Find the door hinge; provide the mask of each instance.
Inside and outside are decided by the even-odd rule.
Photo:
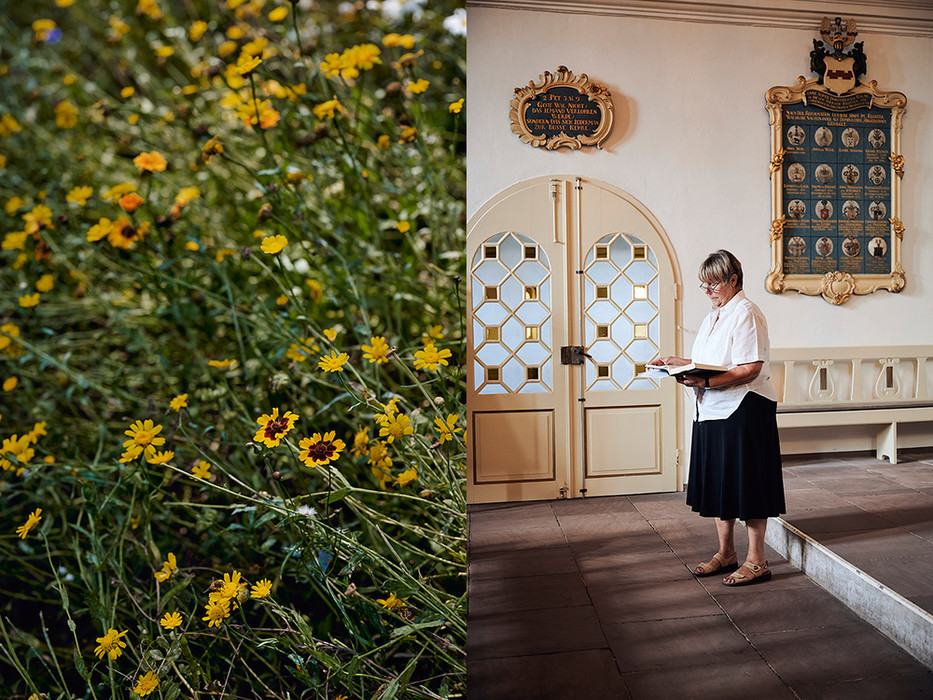
[[[674,452],[675,460],[675,467],[679,467],[680,465],[681,451],[678,447]]]
[[[559,488],[559,494],[558,498],[561,499],[566,499],[569,492],[569,488],[565,485],[564,485]]]

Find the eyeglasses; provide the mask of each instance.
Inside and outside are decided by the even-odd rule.
[[[713,284],[708,284],[700,283],[699,288],[707,294],[714,293],[722,283],[718,282]]]

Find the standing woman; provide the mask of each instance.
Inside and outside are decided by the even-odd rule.
[[[776,418],[776,394],[770,380],[768,325],[760,309],[745,297],[741,263],[728,251],[720,250],[708,256],[699,269],[700,286],[712,303],[712,309],[701,325],[691,352],[693,362],[726,366],[730,370],[708,378],[678,375],[677,381],[695,390],[696,398],[686,503],[702,516],[716,518],[719,549],[710,561],[698,565],[693,571],[698,577],[733,572],[722,580],[725,585],[738,586],[771,579],[764,549],[767,518],[785,513],[781,458]],[[748,537],[748,554],[740,568],[734,542],[735,518],[746,522]],[[670,357],[656,359],[652,364],[686,365],[692,360]]]

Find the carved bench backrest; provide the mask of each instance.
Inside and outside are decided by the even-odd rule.
[[[889,346],[885,347],[817,348],[772,348],[770,361],[772,378],[780,402],[788,407],[841,408],[873,404],[880,405],[887,403],[933,403],[930,391],[933,381],[930,375],[933,371],[933,346]]]

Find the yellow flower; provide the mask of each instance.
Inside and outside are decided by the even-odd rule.
[[[145,14],[151,19],[157,21],[162,19],[163,15],[156,0],[139,0],[137,5],[136,12],[138,14]]]
[[[172,553],[167,554],[167,560],[162,565],[162,569],[154,573],[154,577],[160,582],[163,582],[169,579],[177,570],[177,563],[176,556]]]
[[[22,350],[21,345],[14,339],[20,337],[21,332],[19,328],[16,324],[11,322],[0,325],[0,351],[4,351],[11,356],[18,356]]]
[[[54,286],[54,278],[52,274],[43,274],[36,283],[36,289],[40,292],[45,293],[50,291]]]
[[[221,360],[209,360],[208,365],[212,367],[224,369],[228,368],[237,361],[233,359],[225,359]]]
[[[275,303],[280,306],[285,306],[288,302],[288,295],[282,294],[276,298]]]
[[[46,41],[57,26],[53,20],[49,19],[40,19],[34,21],[31,26],[36,40],[42,42]]]
[[[140,173],[147,172],[161,172],[165,170],[167,166],[167,162],[163,156],[157,151],[143,152],[134,158],[134,165],[139,169]]]
[[[198,243],[193,241],[186,241],[185,248],[189,251],[193,252],[197,252],[201,249]]]
[[[275,407],[271,414],[264,414],[256,421],[261,427],[256,433],[253,439],[271,448],[278,446],[283,438],[293,427],[297,420],[298,416],[290,411],[286,411],[284,415],[279,417],[279,408]]]
[[[449,108],[449,112],[453,114],[460,114],[464,103],[464,97],[454,102],[450,103]]]
[[[65,8],[69,7],[74,4],[75,0],[55,0],[57,6],[61,8]]]
[[[283,21],[287,17],[289,12],[287,8],[283,6],[279,6],[269,12],[267,16],[270,21],[277,22]]]
[[[225,573],[223,579],[214,580],[211,585],[209,599],[211,602],[224,600],[236,602],[245,600],[248,596],[247,584],[241,581],[241,573],[235,569],[231,574]]]
[[[435,424],[434,429],[438,431],[439,435],[439,443],[443,444],[447,441],[452,440],[454,435],[463,429],[455,426],[458,417],[454,413],[450,413],[447,418],[446,421],[439,416],[434,419]]]
[[[20,296],[18,302],[21,308],[28,308],[33,307],[39,304],[40,298],[40,293],[33,293],[35,294]]]
[[[239,57],[234,70],[241,75],[247,75],[253,71],[256,67],[262,63],[262,58],[252,56],[245,52],[242,52]]]
[[[417,471],[415,467],[412,467],[398,475],[396,480],[399,486],[402,487],[406,486],[410,482],[417,480]]]
[[[36,443],[39,437],[47,435],[46,429],[47,422],[44,421],[35,423],[33,429],[28,433],[26,435],[31,443]]]
[[[20,437],[15,434],[8,438],[4,439],[0,448],[0,467],[5,471],[15,471],[17,476],[21,475],[25,470],[25,465],[35,456],[35,451],[29,446],[34,442],[28,433]],[[7,458],[7,456],[12,457],[16,463]]]
[[[433,340],[438,340],[442,338],[442,333],[443,329],[441,325],[434,325],[422,333],[422,344],[427,345],[433,342]]]
[[[160,621],[160,625],[166,629],[171,630],[176,628],[183,624],[183,617],[177,612],[170,613],[166,613]]]
[[[402,233],[407,233],[411,229],[411,225],[409,221],[404,220],[397,222],[396,226],[397,230]]]
[[[330,355],[325,355],[320,358],[318,364],[319,368],[329,372],[343,372],[343,365],[347,362],[349,358],[348,354],[342,352],[338,354],[332,350]]]
[[[415,37],[409,34],[401,35],[397,33],[389,33],[383,39],[383,45],[387,47],[401,47],[409,50],[413,48],[415,43]]]
[[[130,192],[119,199],[119,206],[128,213],[134,212],[145,200],[135,192]]]
[[[156,447],[164,444],[166,439],[157,436],[162,429],[162,425],[156,425],[150,418],[144,421],[138,420],[132,424],[129,429],[123,432],[131,439],[124,441],[123,445],[126,451],[119,461],[128,462],[145,453],[147,458],[153,455]]]
[[[233,53],[237,50],[238,46],[236,42],[227,40],[223,42],[218,48],[218,55],[223,58]]]
[[[414,94],[420,94],[426,91],[430,84],[428,80],[422,78],[415,81],[411,82],[406,86],[406,90]]]
[[[41,519],[42,508],[38,508],[31,513],[24,524],[15,529],[16,535],[21,539],[25,539],[31,529],[38,524]]]
[[[208,26],[206,22],[200,20],[193,22],[189,30],[189,38],[192,42],[196,42],[205,34],[208,29]]]
[[[79,186],[72,189],[66,196],[66,201],[70,203],[75,203],[81,206],[85,206],[87,202],[87,199],[93,195],[93,188],[89,186]]]
[[[107,201],[118,201],[123,195],[136,190],[136,186],[132,183],[128,182],[124,182],[106,190],[101,194],[101,198]]]
[[[145,222],[138,227],[134,227],[128,218],[121,216],[113,223],[107,236],[108,241],[115,247],[121,248],[127,250],[138,240],[139,240],[148,232],[149,222]]]
[[[229,617],[230,613],[230,603],[228,598],[221,598],[210,601],[205,607],[206,615],[200,619],[209,622],[209,627],[219,626],[225,618]]]
[[[369,438],[368,434],[369,428],[368,426],[363,426],[354,434],[354,443],[351,451],[355,456],[366,455],[369,453]]]
[[[174,451],[153,451],[152,454],[146,454],[146,459],[147,463],[157,465],[164,464],[172,460],[174,456]]]
[[[389,610],[401,607],[407,607],[405,600],[408,599],[398,599],[393,591],[387,599],[377,599],[377,602],[385,608]]]
[[[121,98],[125,99],[131,97],[135,92],[135,88],[132,86],[128,86],[121,89],[120,94]]]
[[[156,55],[162,58],[166,58],[172,56],[174,53],[174,47],[170,46],[160,46],[155,49]]]
[[[22,218],[25,224],[24,230],[28,233],[33,234],[39,232],[43,227],[52,228],[52,212],[50,208],[44,205],[37,205],[29,212],[23,215]]]
[[[103,658],[104,654],[107,654],[111,660],[115,660],[123,653],[121,649],[127,646],[126,642],[123,642],[120,638],[127,634],[128,630],[118,633],[116,629],[110,628],[104,637],[95,639],[98,643],[95,653],[99,659]]]
[[[58,127],[64,129],[70,129],[75,127],[77,123],[78,108],[68,100],[64,100],[55,106],[55,122]]]
[[[170,402],[170,407],[172,410],[179,411],[188,405],[187,402],[188,394],[184,393],[176,396]]]
[[[211,478],[210,470],[211,464],[204,460],[200,460],[197,465],[194,466],[191,471],[193,477],[198,479],[207,480]]]
[[[11,376],[4,380],[2,387],[3,391],[7,392],[11,391],[16,388],[19,379],[15,376]]]
[[[202,148],[202,160],[206,163],[215,155],[223,153],[224,148],[216,136],[212,136],[204,145]]]
[[[333,119],[338,111],[344,111],[336,97],[332,99],[319,104],[312,108],[316,117],[320,120],[327,118]]]
[[[414,429],[410,424],[410,420],[407,416],[400,414],[388,414],[379,417],[381,425],[379,436],[385,436],[390,444],[396,439],[400,439],[406,435],[412,434]]]
[[[113,224],[108,218],[102,217],[98,222],[89,229],[86,235],[86,240],[90,242],[96,242],[108,236],[112,228]]]
[[[268,579],[262,579],[252,586],[251,591],[252,598],[264,598],[271,592],[272,584]]]
[[[182,206],[184,206],[191,202],[192,200],[200,197],[201,193],[198,187],[194,186],[189,186],[181,189],[175,198],[175,204]]]
[[[311,438],[304,438],[299,443],[300,452],[299,457],[307,466],[314,467],[336,461],[339,457],[341,452],[346,446],[342,440],[334,439],[336,431],[331,431],[324,434],[314,433]]]
[[[25,231],[21,231],[17,232],[9,232],[4,238],[2,245],[2,250],[24,250],[25,248],[26,241],[30,234]]]
[[[336,328],[332,327],[323,330],[324,335],[330,342],[334,342],[338,336],[338,332]]]
[[[408,143],[412,141],[417,137],[418,133],[417,128],[413,126],[407,126],[402,129],[398,142],[399,143]]]
[[[386,341],[385,337],[382,336],[370,337],[371,345],[362,344],[362,349],[364,352],[363,357],[371,363],[380,364],[386,363],[391,350]]]
[[[261,247],[262,251],[268,254],[276,254],[282,251],[286,246],[289,240],[283,235],[272,235],[264,238],[261,243]]]
[[[142,696],[148,695],[155,690],[159,683],[159,678],[154,672],[150,671],[139,678],[137,683],[133,690],[137,695]]]
[[[319,346],[315,343],[311,337],[307,337],[299,343],[291,344],[286,351],[286,357],[295,362],[304,362],[312,354],[319,350]]]
[[[4,208],[7,214],[12,215],[24,206],[25,202],[23,199],[17,196],[12,196],[14,197],[9,198],[5,204]]]
[[[14,117],[8,113],[4,113],[0,118],[0,136],[5,138],[17,132],[22,131],[22,127]]]
[[[437,370],[439,365],[448,365],[446,358],[451,357],[451,351],[447,349],[443,349],[438,351],[434,343],[428,343],[422,350],[415,353],[415,360],[414,365],[416,369],[428,368],[432,370]]]
[[[320,303],[323,297],[323,288],[321,284],[315,280],[311,279],[306,279],[305,282],[309,289],[309,295],[315,303]]]

